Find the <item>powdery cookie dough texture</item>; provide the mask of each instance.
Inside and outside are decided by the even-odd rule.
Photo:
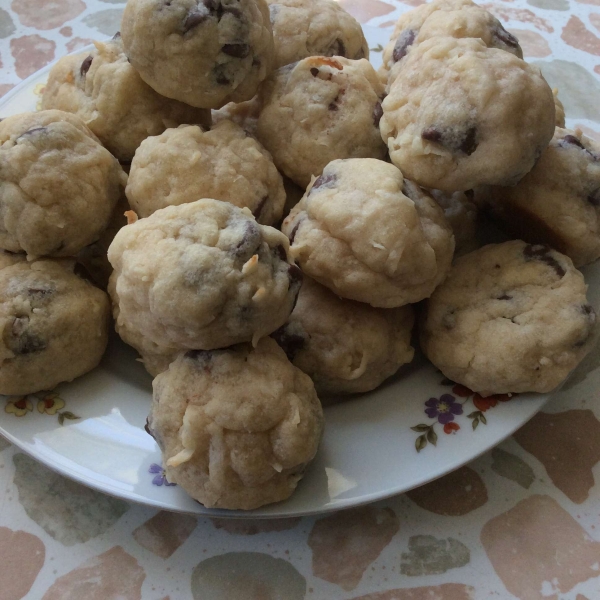
[[[496,187],[490,189],[487,198],[492,211],[514,236],[532,243],[545,243],[570,257],[576,266],[581,266],[600,258],[600,144],[586,137],[579,131],[557,128],[549,146],[543,153],[533,169],[514,187]]]
[[[126,182],[126,176],[116,159],[110,154],[77,116],[56,109],[34,113],[24,113],[9,117],[0,122],[0,248],[15,252],[26,252],[30,257],[49,256],[73,256],[83,247],[97,240],[109,221],[114,208]]]
[[[183,204],[203,198],[211,198],[229,202],[241,208],[248,207],[260,224],[271,225],[280,220],[285,202],[285,192],[282,179],[269,154],[254,138],[247,136],[242,128],[230,121],[222,121],[209,131],[204,131],[198,126],[181,126],[145,140],[137,151],[132,163],[126,191],[131,206],[140,217],[145,217],[166,206]]]
[[[301,273],[288,257],[288,240],[280,231],[258,224],[249,213],[230,204],[212,199],[203,199],[192,203],[166,208],[121,229],[109,248],[108,257],[114,269],[109,290],[118,309],[115,313],[117,331],[130,331],[162,349],[213,349],[247,341],[256,341],[284,324],[292,310],[300,285]]]
[[[423,41],[436,37],[473,38],[482,40],[486,46],[507,51],[522,59],[523,53],[517,38],[505,30],[500,21],[488,11],[469,0],[435,0],[430,3],[424,4],[402,15],[396,24],[390,41],[383,51],[383,63],[379,70],[381,77],[391,85],[397,74],[397,65],[407,54],[410,50]]]
[[[413,361],[414,351],[410,344],[414,315],[411,305],[393,309],[378,309],[362,303],[341,299],[328,289],[309,278],[305,278],[299,295],[297,304],[286,325],[272,334],[294,365],[310,376],[319,394],[349,394],[369,391],[375,389],[403,365]],[[328,403],[334,402],[340,398],[328,398]]]
[[[344,10],[340,4],[331,0],[266,0],[269,5],[275,48],[275,69],[311,56],[339,56],[355,60],[369,57],[369,48],[361,27],[357,20]]]
[[[381,133],[389,148],[391,159],[407,177],[424,186],[451,192],[468,190],[480,185],[514,185],[531,169],[552,137],[554,129],[555,111],[552,91],[537,68],[502,50],[488,48],[480,39],[435,38],[421,43],[411,51],[401,63],[397,78],[383,104]]]
[[[69,270],[69,266],[57,261],[42,260],[33,262],[21,262],[0,269],[0,394],[13,395],[23,395],[52,389],[61,382],[69,381],[86,373],[98,365],[106,347],[110,320],[110,309],[107,295]]]
[[[596,315],[586,298],[586,286],[582,274],[574,268],[569,258],[543,245],[529,245],[521,241],[512,241],[499,244],[489,245],[458,259],[449,276],[428,301],[421,332],[421,346],[428,358],[447,377],[485,395],[500,393],[547,392],[557,387],[578,364],[591,349]]]
[[[256,93],[259,85],[273,69],[273,38],[268,7],[264,0],[171,0],[128,0],[120,28],[126,54],[144,81],[160,94],[200,108],[220,108],[230,101],[239,102],[250,100]]]
[[[334,160],[314,182],[303,198],[284,221],[282,230],[290,239],[292,253],[304,272],[342,297],[368,303],[377,307],[390,308],[416,302],[429,296],[445,277],[450,268],[454,249],[454,238],[442,210],[430,196],[404,177],[394,165],[372,159]]]
[[[155,379],[152,408],[147,426],[161,449],[168,480],[177,484],[195,499],[210,508],[241,509],[248,510],[286,499],[293,493],[307,466],[316,454],[323,427],[322,409],[310,378],[288,362],[284,353],[272,339],[262,339],[254,350],[250,345],[240,345],[227,350],[208,352],[190,352],[179,357],[168,370]]]
[[[196,108],[160,95],[144,82],[124,54],[121,39],[117,38],[107,42],[94,42],[95,49],[88,53],[65,56],[52,67],[42,98],[42,109],[57,109],[77,114],[110,152],[120,160],[126,162],[131,161],[137,148],[146,137],[160,134],[167,128],[186,123],[210,124],[210,111]]]
[[[271,153],[277,168],[305,190],[311,180],[311,176],[318,176],[330,161],[342,158],[383,158],[386,154],[386,148],[379,133],[379,124],[384,88],[370,63],[365,60],[353,61],[343,58],[308,57],[294,65],[289,65],[278,70],[262,85],[260,95],[263,107],[258,122],[257,137]]]

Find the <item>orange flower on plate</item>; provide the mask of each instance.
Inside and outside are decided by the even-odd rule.
[[[460,429],[460,427],[457,423],[453,422],[449,422],[444,425],[443,429],[445,434],[450,434],[454,433]]]
[[[5,409],[5,413],[13,414],[18,417],[21,417],[33,410],[33,406],[30,400],[26,396],[7,402]]]
[[[496,406],[498,402],[497,398],[495,396],[483,397],[478,393],[476,393],[473,398],[473,403],[477,409],[483,412],[487,411],[488,409]]]
[[[38,401],[37,405],[37,409],[39,413],[45,413],[49,415],[54,415],[65,406],[64,400],[55,394],[48,394]]]

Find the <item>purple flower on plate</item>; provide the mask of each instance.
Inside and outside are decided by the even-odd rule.
[[[152,480],[152,484],[158,486],[163,486],[161,485],[170,486],[175,486],[175,483],[171,483],[167,481],[165,471],[162,466],[154,463],[149,466],[148,472],[156,475]]]
[[[426,407],[425,412],[429,418],[437,418],[438,422],[444,425],[454,420],[454,415],[461,415],[463,412],[463,408],[460,403],[456,402],[455,397],[449,394],[443,394],[439,399],[435,398],[431,398],[424,403]]]

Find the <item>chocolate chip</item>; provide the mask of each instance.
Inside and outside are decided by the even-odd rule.
[[[224,65],[217,65],[214,69],[215,77],[215,81],[220,85],[229,85],[231,82],[229,78],[225,74],[224,69]]]
[[[306,340],[302,335],[290,332],[289,325],[285,325],[280,328],[271,334],[271,336],[284,351],[290,361],[293,361],[299,351],[305,347]]]
[[[250,52],[250,46],[247,44],[225,44],[221,49],[223,53],[229,56],[237,58],[244,58],[248,56]]]
[[[184,21],[183,26],[183,31],[185,34],[205,21],[209,16],[206,12],[202,12],[195,10],[188,13]]]
[[[508,295],[504,293],[503,294],[497,297],[496,298],[496,299],[501,300],[511,300],[512,298],[513,297]]]
[[[293,264],[288,267],[288,273],[290,280],[293,284],[302,282],[303,278],[303,273],[297,265]]]
[[[379,127],[380,121],[383,115],[383,111],[381,102],[377,102],[373,111],[373,119],[375,127]]]
[[[562,140],[565,144],[574,145],[580,148],[585,150],[585,148],[581,141],[576,137],[570,134],[565,136]]]
[[[317,77],[319,73],[319,69],[318,69],[314,67],[310,69],[310,71],[313,76],[313,77]]]
[[[255,254],[256,254],[262,242],[262,237],[259,225],[254,221],[245,221],[243,228],[243,232],[239,241],[232,251],[235,256],[239,258],[245,263]]]
[[[283,245],[279,244],[274,248],[273,249],[274,254],[281,260],[285,262],[287,262],[287,254]]]
[[[94,58],[90,55],[85,58],[82,63],[80,67],[80,73],[81,77],[84,77],[90,69],[93,59]]]
[[[40,352],[46,348],[46,343],[38,336],[28,331],[29,323],[29,317],[17,317],[13,322],[11,329],[11,339],[9,343],[10,349],[17,355],[26,355]]]
[[[506,30],[499,24],[497,28],[494,31],[494,35],[506,45],[513,48],[519,48],[519,42],[518,38]]]
[[[475,151],[478,146],[476,139],[478,130],[474,127],[469,127],[465,129],[459,129],[458,131],[454,128],[441,129],[435,126],[431,126],[422,131],[421,136],[425,140],[440,144],[445,147],[454,152],[463,152],[469,156]]]
[[[267,196],[263,197],[258,205],[253,212],[253,216],[254,216],[256,220],[258,220],[265,205],[269,198],[268,194]]]
[[[546,245],[533,245],[529,244],[524,248],[523,253],[527,261],[528,260],[538,260],[553,268],[559,277],[563,277],[566,273],[566,272],[562,265],[550,254],[551,248]]]
[[[309,195],[315,190],[324,187],[330,188],[334,187],[336,180],[337,182],[337,176],[332,173],[327,175],[323,174],[316,179],[311,189]]]
[[[295,225],[290,233],[289,239],[290,243],[290,245],[294,243],[293,242],[296,236],[298,230],[301,224],[302,220],[299,220]]]
[[[330,103],[328,107],[328,110],[331,111],[338,111],[339,109],[339,108],[335,102],[335,101],[331,103]]]
[[[401,60],[407,53],[408,49],[413,43],[415,39],[417,32],[411,29],[407,29],[402,32],[399,36],[394,46],[393,55],[393,62],[395,63]]]

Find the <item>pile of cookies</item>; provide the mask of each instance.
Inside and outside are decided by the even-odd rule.
[[[147,429],[161,448],[167,477],[207,507],[250,509],[289,498],[316,453],[323,427],[322,405],[375,389],[414,358],[415,319],[422,351],[447,377],[483,394],[551,391],[560,384],[591,349],[597,315],[586,299],[586,284],[577,267],[600,258],[600,147],[577,131],[566,131],[562,107],[537,68],[524,62],[518,41],[487,11],[468,0],[435,0],[400,17],[378,74],[368,61],[369,50],[359,23],[332,0],[128,0],[119,34],[87,53],[63,58],[52,68],[40,112],[9,117],[0,123],[0,302],[3,323],[0,393],[29,394],[84,374],[97,365],[106,346],[110,301],[117,333],[136,350],[155,382]],[[489,245],[489,221],[504,227],[508,241]]]

